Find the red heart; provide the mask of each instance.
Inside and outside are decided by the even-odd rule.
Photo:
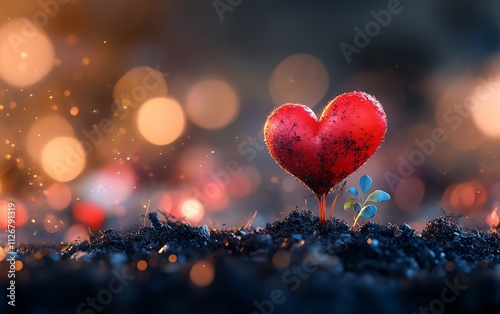
[[[272,156],[281,167],[307,186],[317,196],[325,195],[337,184],[365,163],[378,148],[382,142],[386,133],[387,121],[382,105],[372,96],[363,92],[350,92],[338,96],[327,104],[319,120],[311,109],[303,105],[288,103],[277,108],[268,117],[264,128],[266,144]]]

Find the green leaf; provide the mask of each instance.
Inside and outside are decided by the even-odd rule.
[[[357,215],[358,213],[359,215],[360,209],[361,211],[361,206],[359,202],[358,204],[357,201],[353,206],[353,208]]]
[[[372,180],[368,175],[364,175],[360,177],[359,181],[359,185],[364,196],[367,192],[370,188],[372,184]]]
[[[348,199],[344,204],[344,210],[345,210],[354,206],[355,201],[354,198],[352,198],[352,197]]]
[[[364,207],[363,208],[361,211],[361,216],[365,217],[366,218],[370,218],[374,217],[377,211],[377,207],[374,205],[368,205]]]
[[[353,187],[352,187],[348,189],[347,192],[355,196],[358,196],[358,192],[357,188]]]
[[[384,201],[386,201],[390,199],[390,195],[386,192],[381,190],[376,190],[373,192],[367,197],[366,202],[370,201],[373,202],[380,203]]]

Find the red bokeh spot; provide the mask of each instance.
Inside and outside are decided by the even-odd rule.
[[[28,219],[28,215],[27,211],[23,205],[19,202],[15,201],[0,200],[0,229],[6,230],[9,224],[16,227],[21,227],[25,225]],[[12,220],[9,223],[9,218]],[[11,212],[10,217],[9,212]]]
[[[104,221],[105,217],[104,211],[100,207],[95,204],[88,202],[79,202],[74,205],[73,210],[73,215],[75,219],[89,227],[92,230],[96,230],[100,228]]]

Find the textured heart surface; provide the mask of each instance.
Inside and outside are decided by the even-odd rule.
[[[308,187],[317,196],[326,194],[333,187],[365,163],[378,148],[384,139],[387,127],[386,115],[380,102],[372,96],[363,92],[349,92],[338,96],[327,104],[318,121],[314,112],[306,106],[299,104],[286,103],[274,110],[268,117],[264,127],[265,143],[270,153],[280,166]]]

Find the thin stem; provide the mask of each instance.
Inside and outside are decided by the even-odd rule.
[[[332,203],[330,210],[330,224],[332,227],[333,221],[333,214],[334,210],[339,194],[339,190],[337,190],[336,194]]]
[[[358,220],[361,215],[361,210],[360,213],[359,212],[357,216],[356,216],[352,226],[351,227],[351,231],[354,231],[355,226]]]
[[[318,196],[317,195],[319,210],[319,221],[320,225],[323,225],[325,223],[326,219],[326,201],[327,195],[326,193]]]
[[[322,197],[321,195],[317,195],[318,204],[319,212],[319,223],[321,226],[322,222]]]
[[[327,222],[326,221],[327,213],[327,194],[326,192],[323,196],[323,223]]]

